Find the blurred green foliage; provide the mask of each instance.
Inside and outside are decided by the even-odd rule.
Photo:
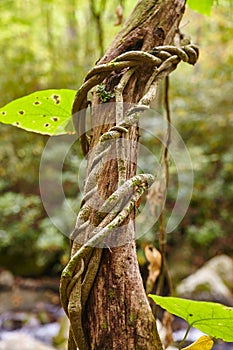
[[[192,23],[192,28],[189,33],[194,41],[200,46],[200,59],[190,76],[190,68],[186,66],[180,67],[174,74],[172,78],[173,85],[171,95],[173,120],[191,154],[194,172],[194,189],[191,204],[187,215],[180,228],[186,240],[196,244],[202,253],[206,250],[206,246],[210,247],[205,258],[221,252],[232,254],[232,240],[229,246],[229,243],[232,238],[232,226],[233,222],[232,215],[232,177],[233,165],[232,161],[233,147],[232,139],[233,127],[232,96],[233,89],[232,82],[233,75],[232,71],[233,61],[233,55],[231,50],[233,30],[232,17],[229,11],[233,5],[228,3],[229,7],[217,7],[212,12],[211,18],[207,20],[196,13],[189,16],[189,12],[184,18],[183,23],[188,20]],[[191,25],[187,25],[184,29],[185,32]],[[188,73],[190,78],[185,80]]]
[[[44,216],[41,202],[39,196],[35,195],[29,195],[12,192],[5,192],[0,198],[1,226],[0,232],[1,248],[1,264],[10,268],[17,274],[35,275],[40,274],[49,269],[54,273],[56,273],[57,266],[54,263],[59,256],[62,256],[64,247],[63,237],[57,232]]]
[[[41,0],[36,2],[32,1],[13,0],[2,0],[0,4],[1,17],[0,30],[0,45],[1,49],[0,64],[3,68],[0,73],[0,107],[11,101],[38,90],[53,88],[59,88],[78,89],[81,84],[86,73],[101,56],[101,50],[96,22],[88,1]],[[39,189],[39,169],[41,156],[47,141],[48,137],[26,132],[10,126],[0,124],[0,192],[1,198],[0,209],[0,265],[22,275],[34,275],[46,273],[57,273],[64,264],[64,254],[69,255],[69,241],[48,219],[41,203]],[[74,145],[67,156],[63,168],[63,184],[68,204],[77,212],[80,201],[79,189],[77,183],[81,152],[78,145]],[[101,15],[101,24],[104,35],[102,45],[106,48],[120,28],[113,25],[117,21],[115,10],[119,2],[115,0],[111,2],[105,2]],[[54,213],[53,222],[66,231],[71,228],[74,224],[69,215],[65,204]],[[125,17],[132,8],[132,0],[125,7]],[[101,1],[95,1],[96,11],[100,10]],[[57,159],[54,151],[50,159]],[[54,202],[59,201],[54,193]],[[18,213],[13,212],[17,206]]]
[[[181,243],[190,247],[189,260],[195,254],[202,254],[207,258],[219,252],[231,253],[232,201],[233,188],[232,175],[233,168],[232,161],[232,68],[233,64],[232,43],[233,27],[229,8],[230,4],[226,1],[228,5],[214,9],[209,18],[187,11],[181,30],[200,46],[201,56],[198,64],[193,68],[183,64],[171,75],[171,88],[170,93],[173,123],[180,133],[188,148],[192,158],[195,180],[193,196],[188,213],[177,230],[169,236],[170,251],[180,248]],[[102,46],[106,49],[120,28],[113,25],[117,21],[115,10],[120,1],[105,2],[100,23],[103,33],[103,43],[99,42],[97,23],[88,1],[41,0],[36,2],[17,0],[3,0],[0,4],[1,17],[0,32],[0,45],[1,49],[0,62],[2,69],[0,73],[0,107],[14,99],[41,89],[56,88],[78,89],[87,71],[91,68],[101,55]],[[39,168],[41,155],[49,137],[31,133],[6,125],[0,125],[0,239],[0,266],[6,267],[19,274],[28,275],[36,275],[46,273],[57,273],[64,262],[64,254],[68,254],[68,240],[48,219],[41,203],[39,191]],[[63,169],[63,181],[64,191],[71,206],[77,211],[81,196],[77,182],[80,163],[82,159],[79,144],[76,143],[67,155]],[[70,220],[64,204],[54,215],[54,219],[62,221],[64,226],[70,230]],[[170,211],[174,203],[177,182],[175,177],[171,177],[168,206]],[[136,2],[131,0],[125,0],[125,18]],[[152,230],[144,240],[154,240],[158,237]],[[150,149],[156,144],[155,139],[146,139]],[[96,10],[98,13],[101,1],[96,1]],[[206,252],[208,245],[213,247]],[[57,157],[54,152],[51,157]]]

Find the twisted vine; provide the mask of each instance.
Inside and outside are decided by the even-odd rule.
[[[82,150],[85,155],[89,152],[89,142],[85,130],[85,115],[88,104],[87,94],[92,88],[101,83],[113,71],[125,70],[123,76],[115,89],[116,109],[116,124],[101,136],[97,145],[94,150],[92,166],[85,184],[83,201],[77,219],[76,226],[71,235],[75,252],[62,273],[60,291],[62,305],[71,323],[68,346],[69,350],[84,350],[88,349],[88,344],[83,327],[85,306],[99,268],[103,245],[108,246],[107,241],[112,233],[117,234],[117,230],[126,220],[135,207],[135,203],[139,200],[143,193],[154,182],[154,177],[149,174],[139,174],[126,181],[125,163],[123,146],[119,141],[127,133],[131,126],[137,123],[141,114],[149,108],[150,102],[155,98],[159,80],[169,75],[176,67],[180,60],[194,65],[198,57],[198,48],[194,45],[188,45],[181,48],[170,46],[160,46],[153,49],[150,53],[139,51],[132,51],[121,54],[110,62],[95,66],[87,75],[83,84],[78,91],[75,98],[72,111],[74,127],[81,139]],[[117,140],[116,145],[118,168],[118,189],[101,204],[97,192],[97,184],[110,149],[112,140]],[[137,105],[131,108],[125,113],[123,107],[123,92],[129,80],[137,70],[145,64],[151,66],[151,75],[146,84],[143,96]],[[98,211],[95,209],[98,202]]]
[[[132,67],[139,70],[144,64],[151,65],[152,73],[145,89],[145,93],[150,88],[153,83],[157,82],[172,72],[180,61],[183,61],[193,65],[195,64],[198,58],[198,50],[197,46],[192,44],[193,45],[188,45],[181,48],[173,46],[159,46],[155,48],[149,53],[141,51],[130,51],[120,55],[110,62],[98,65],[93,68],[88,72],[84,82],[76,94],[72,111],[74,128],[81,139],[81,143],[84,155],[88,154],[89,147],[89,143],[85,133],[85,115],[88,104],[87,93],[94,87],[101,83],[110,73],[114,71]],[[150,95],[144,97],[143,104],[149,104],[151,97]]]

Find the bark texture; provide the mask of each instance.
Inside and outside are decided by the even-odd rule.
[[[127,237],[127,243],[121,246],[104,249],[99,269],[87,303],[84,320],[85,328],[91,350],[129,350],[142,349],[161,350],[162,346],[156,329],[156,325],[143,285],[139,270],[134,239],[134,226],[127,230],[122,229],[119,235],[119,239]],[[132,50],[139,50],[148,51],[159,45],[171,44],[185,9],[185,0],[140,0],[126,23],[103,57],[97,64],[109,62],[120,54]],[[128,103],[137,103],[142,96],[145,85],[151,74],[150,68],[145,66],[133,75],[124,91],[124,101]],[[98,190],[102,198],[107,198],[117,188],[118,176],[117,161],[112,160],[105,165],[102,173],[101,180],[98,184]],[[115,116],[114,109],[100,114],[93,108],[93,136],[91,145],[92,149],[99,140],[99,136],[108,130],[110,126],[115,125]],[[133,177],[136,171],[137,147],[132,147],[130,151],[130,160],[127,164],[127,178]],[[114,72],[105,81],[108,90],[113,91],[123,73]],[[139,138],[137,126],[131,128],[127,136],[131,140],[137,142]],[[93,161],[90,156],[88,160],[88,168],[90,168]],[[96,95],[93,102],[94,105],[100,103]]]

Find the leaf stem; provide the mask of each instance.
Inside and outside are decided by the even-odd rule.
[[[179,350],[181,350],[184,343],[186,339],[191,328],[191,325],[188,325],[186,332],[183,339],[182,340],[179,344],[178,347]]]

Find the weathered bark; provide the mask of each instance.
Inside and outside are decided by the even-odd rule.
[[[161,350],[162,346],[156,328],[156,324],[145,293],[139,270],[134,239],[134,227],[129,230],[121,230],[119,236],[123,241],[126,235],[128,243],[120,246],[103,249],[102,259],[94,285],[88,299],[84,320],[85,327],[91,350],[123,349],[146,349]],[[147,51],[159,45],[171,44],[183,14],[185,6],[185,0],[140,0],[134,10],[131,16],[104,56],[97,64],[108,62],[122,53],[131,50],[140,50]],[[151,74],[151,67],[145,67],[133,75],[124,91],[124,101],[128,103],[137,103],[142,96],[145,84]],[[103,198],[107,198],[117,188],[118,176],[117,161],[113,160],[105,165],[102,173],[101,180],[98,184],[98,191]],[[115,115],[114,110],[99,114],[94,108],[93,119],[93,135],[91,148],[95,147],[100,135],[107,131],[109,127],[115,124]],[[127,164],[127,179],[135,175],[136,169],[137,149],[132,147],[130,151],[130,160]],[[111,92],[119,81],[121,73],[113,73],[104,81]],[[137,127],[131,127],[127,137],[131,140],[137,142],[139,138]],[[89,170],[94,159],[89,156],[88,166]],[[99,104],[98,98],[94,97],[93,105]]]

